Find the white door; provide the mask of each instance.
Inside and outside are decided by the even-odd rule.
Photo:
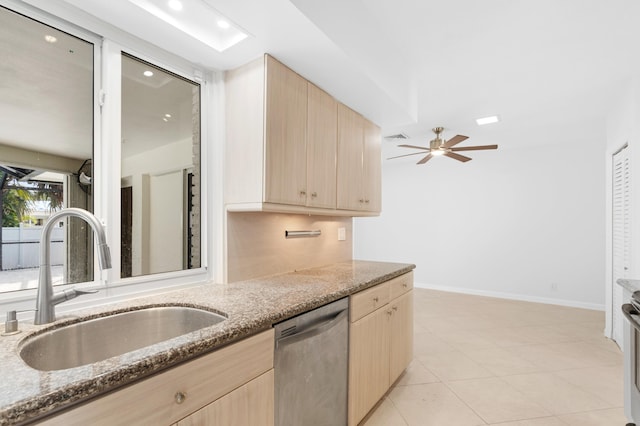
[[[175,271],[184,269],[183,260],[184,207],[185,203],[183,192],[184,184],[183,171],[180,170],[164,174],[151,176],[150,185],[150,210],[153,214],[149,217],[149,273],[155,273]]]
[[[613,221],[612,236],[612,298],[611,337],[620,345],[623,340],[623,324],[624,318],[621,312],[621,306],[624,302],[622,288],[616,284],[617,279],[628,277],[630,258],[631,241],[630,228],[631,224],[630,215],[631,201],[630,197],[631,191],[630,167],[627,147],[625,147],[613,155],[612,217]]]

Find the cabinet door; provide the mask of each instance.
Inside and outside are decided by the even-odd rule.
[[[336,209],[336,161],[337,139],[337,101],[331,96],[309,82],[308,88],[307,145],[307,206]]]
[[[363,177],[364,123],[364,118],[357,113],[344,105],[338,104],[338,144],[337,167],[337,208],[347,210],[362,210],[364,205],[363,188]]]
[[[381,135],[380,128],[368,120],[364,120],[364,142],[363,171],[364,178],[363,183],[364,210],[377,212],[381,211]]]
[[[265,143],[265,157],[264,172],[265,176],[264,201],[271,203],[306,205],[307,184],[306,179],[307,174],[306,167],[307,99],[307,81],[303,78],[270,56],[266,56]]]
[[[387,305],[351,324],[350,334],[349,375],[349,425],[355,426],[370,410],[384,394],[389,386],[389,317]]]
[[[410,291],[391,301],[388,305],[391,311],[390,326],[390,356],[389,379],[391,384],[396,380],[409,364],[413,357],[413,291]]]
[[[257,425],[272,426],[274,422],[274,371],[272,370],[251,381],[178,422],[175,426],[204,426],[208,425],[225,426],[253,426]]]

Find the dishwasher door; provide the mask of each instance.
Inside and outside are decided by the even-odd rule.
[[[275,426],[343,426],[347,424],[348,339],[348,297],[275,325],[275,357],[274,361],[275,383]]]

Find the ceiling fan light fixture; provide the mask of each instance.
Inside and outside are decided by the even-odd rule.
[[[441,137],[444,127],[437,127],[431,130],[437,135],[434,139],[429,142],[429,147],[405,144],[398,145],[399,147],[415,149],[420,151],[388,158],[391,159],[416,155],[428,154],[415,164],[421,165],[427,162],[435,156],[444,156],[465,163],[473,158],[457,153],[460,151],[466,151],[489,150],[497,149],[499,145],[491,145],[471,146],[461,147],[456,145],[468,139],[468,136],[460,135],[456,135],[445,141]]]
[[[497,115],[492,115],[494,116],[489,116],[481,118],[476,119],[476,123],[480,126],[490,124],[496,123],[500,121],[500,117]]]

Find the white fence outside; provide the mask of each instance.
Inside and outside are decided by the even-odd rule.
[[[39,226],[22,226],[18,227],[2,227],[2,270],[6,270],[35,268],[39,267],[40,261],[40,241],[43,227]],[[52,241],[50,251],[52,265],[62,265],[64,260],[64,245],[63,240],[65,235],[65,231],[63,227],[55,227],[52,231]]]

